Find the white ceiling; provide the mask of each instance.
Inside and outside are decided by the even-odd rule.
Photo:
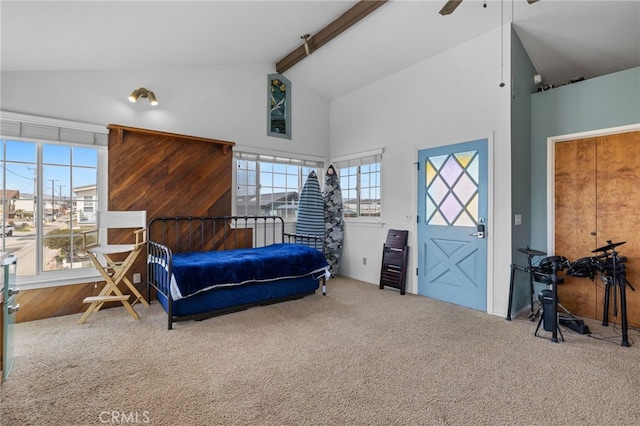
[[[209,65],[274,64],[302,43],[300,36],[306,33],[314,34],[354,5],[356,0],[322,1],[303,0],[259,1],[25,1],[2,1],[0,5],[1,25],[1,71],[124,69]],[[512,21],[534,65],[547,84],[560,85],[578,77],[591,78],[640,65],[640,0],[565,1],[542,0],[530,5],[524,0],[487,0],[487,8],[483,7],[483,0],[465,0],[452,15],[442,16],[437,13],[447,0],[391,0],[360,22],[284,73],[302,81],[329,99],[333,99],[383,77],[499,27],[502,22]]]

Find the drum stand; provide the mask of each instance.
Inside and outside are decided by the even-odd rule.
[[[626,288],[627,284],[634,292],[635,289],[626,278],[626,267],[624,263],[626,259],[619,256],[615,249],[619,245],[623,244],[626,242],[614,243],[608,240],[609,245],[593,250],[593,252],[604,251],[605,253],[598,257],[604,257],[605,266],[600,267],[605,271],[601,271],[605,285],[605,290],[603,319],[602,326],[608,326],[609,308],[611,293],[613,293],[614,316],[617,316],[617,310],[618,306],[616,289],[619,289],[620,297],[621,322],[622,332],[622,341],[621,346],[625,347],[629,347],[626,296]],[[611,270],[611,274],[607,275],[607,270]],[[612,250],[610,254],[606,251]]]
[[[552,331],[552,341],[557,342],[557,333],[560,333],[560,337],[565,341],[559,326],[561,325],[575,331],[580,334],[591,334],[588,327],[583,320],[578,319],[566,308],[560,302],[557,295],[557,286],[564,283],[564,278],[558,277],[558,271],[564,270],[565,266],[569,268],[568,276],[572,273],[572,267],[566,258],[559,256],[553,256],[543,260],[541,264],[546,261],[550,262],[545,267],[541,267],[541,272],[537,274],[542,277],[540,281],[545,282],[551,289],[543,290],[539,297],[542,304],[537,313],[541,317],[534,335],[538,337],[538,331],[544,319],[545,322],[545,330]],[[547,328],[547,321],[552,324],[551,330]],[[558,306],[564,312],[558,314]],[[545,274],[544,272],[550,270],[550,273]],[[547,311],[548,312],[544,312],[546,304]]]
[[[558,343],[558,331],[563,341],[565,341],[559,326],[559,317],[557,311],[558,302],[557,291],[557,286],[560,282],[557,273],[561,269],[560,256],[555,256],[550,258],[551,264],[551,273],[549,277],[549,281],[551,286],[551,303],[546,304],[551,306],[549,314],[544,314],[540,315],[540,319],[533,335],[538,336],[538,331],[545,317],[551,318],[551,330],[552,334],[551,341]],[[544,301],[539,311],[545,309],[545,304]],[[572,316],[562,305],[560,305],[566,313]]]
[[[506,320],[511,321],[512,302],[513,296],[515,272],[517,270],[525,272],[529,274],[529,281],[531,304],[531,308],[529,316],[530,320],[534,321],[537,314],[534,310],[534,284],[533,284],[535,272],[532,263],[532,258],[535,256],[541,256],[546,255],[546,253],[535,249],[531,249],[527,246],[526,248],[520,248],[516,250],[527,255],[528,263],[528,267],[522,267],[515,264],[511,264],[511,270],[508,305],[508,310]]]

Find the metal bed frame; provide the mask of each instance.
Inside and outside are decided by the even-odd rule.
[[[188,320],[199,320],[245,309],[252,306],[261,305],[299,298],[309,293],[296,294],[285,298],[264,300],[260,302],[244,304],[222,309],[214,310],[199,314],[183,316],[175,316],[173,312],[173,299],[171,293],[172,261],[173,253],[197,251],[228,250],[239,248],[262,247],[272,244],[281,243],[303,244],[318,249],[325,255],[324,236],[290,233],[285,230],[286,224],[280,216],[174,216],[172,217],[158,217],[150,220],[147,229],[147,301],[150,302],[152,289],[161,294],[167,299],[168,329],[172,329],[174,322]],[[326,296],[326,278],[322,276],[322,293]],[[153,259],[156,265],[160,263],[164,265],[161,273],[149,259]]]

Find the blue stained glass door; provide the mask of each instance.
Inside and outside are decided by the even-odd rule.
[[[487,230],[487,139],[473,141],[419,151],[418,198],[418,294],[476,309],[486,311],[487,287]],[[485,235],[478,235],[479,226],[483,229]]]

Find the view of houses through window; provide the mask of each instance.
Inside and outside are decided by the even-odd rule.
[[[0,159],[2,172],[0,197],[3,251],[16,254],[18,258],[18,276],[35,275],[52,271],[92,267],[84,249],[82,231],[95,228],[95,212],[97,205],[98,148],[56,143],[33,142],[21,140],[1,139]]]
[[[376,154],[345,160],[338,161],[334,164],[338,171],[342,193],[343,203],[343,213],[345,218],[354,217],[379,217],[381,208],[381,154]]]
[[[309,174],[314,169],[320,178],[323,167],[322,163],[305,160],[300,160],[253,154],[235,153],[236,169],[236,215],[276,215],[290,219],[296,219],[299,198],[299,194]]]
[[[235,154],[236,174],[236,215],[276,215],[286,218],[296,219],[299,194],[310,172],[314,170],[318,173],[320,187],[323,188],[323,163],[238,152]],[[380,190],[381,180],[381,153],[348,160],[335,162],[335,166],[339,175],[343,201],[343,213],[346,218],[361,217],[379,217],[381,204]]]

